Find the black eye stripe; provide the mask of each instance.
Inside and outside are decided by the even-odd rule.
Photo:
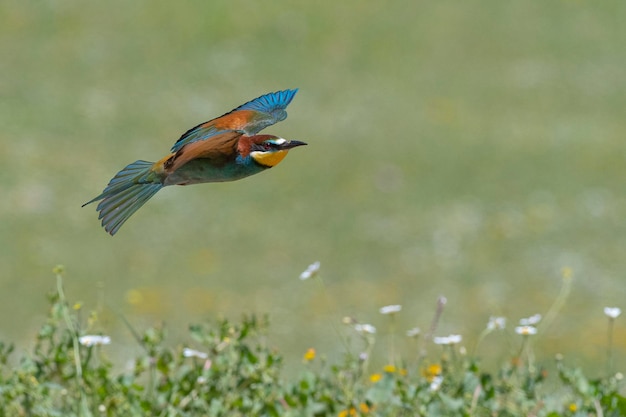
[[[253,149],[264,151],[276,150],[281,149],[281,144],[273,143],[275,142],[271,142],[267,141],[269,142],[262,142],[258,144],[253,145]]]

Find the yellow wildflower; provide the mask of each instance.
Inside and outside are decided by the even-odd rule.
[[[348,409],[343,410],[339,412],[338,417],[349,417],[356,416],[369,413],[372,409],[365,403],[360,403],[358,407],[358,413],[356,408],[353,406]]]
[[[385,365],[383,368],[384,372],[389,373],[395,373],[396,371],[396,367],[393,365]]]
[[[577,411],[577,405],[574,403],[570,403],[568,407],[571,412],[573,413]]]
[[[442,367],[438,364],[432,364],[427,367],[423,372],[424,377],[425,377],[428,382],[432,382],[433,381],[435,377],[440,376],[442,372]]]
[[[373,383],[375,383],[379,381],[382,377],[383,376],[379,373],[375,373],[370,376],[370,381]]]
[[[131,289],[126,292],[125,296],[127,304],[136,305],[140,304],[144,301],[144,297],[142,293],[142,292],[136,289]]]
[[[354,407],[350,407],[350,409],[346,410],[341,410],[343,411],[339,412],[338,417],[345,417],[352,416],[356,416],[356,410]]]
[[[316,352],[314,348],[309,348],[305,353],[303,357],[304,360],[308,362],[313,360],[314,358],[315,360]]]
[[[572,268],[566,266],[561,269],[562,278],[567,280],[572,278],[573,272]]]

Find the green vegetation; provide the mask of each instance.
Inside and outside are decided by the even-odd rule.
[[[394,344],[389,345],[390,362],[379,370],[372,370],[369,356],[376,339],[376,328],[349,318],[343,320],[356,338],[339,363],[327,363],[312,347],[304,354],[298,377],[285,378],[282,373],[282,356],[266,340],[267,320],[249,316],[236,323],[226,320],[189,326],[189,336],[198,350],[180,346],[168,347],[165,328],[152,328],[140,333],[129,327],[142,351],[120,371],[116,371],[106,352],[111,341],[108,336],[84,334],[97,322],[97,313],[92,313],[84,323],[78,313],[84,306],[68,302],[63,291],[62,267],[56,267],[57,290],[50,298],[51,306],[48,318],[39,331],[32,352],[21,356],[18,366],[10,365],[11,346],[0,343],[0,416],[340,416],[502,416],[594,416],[617,417],[626,414],[626,399],[619,392],[624,374],[611,372],[605,378],[589,379],[581,371],[568,365],[562,357],[557,357],[555,374],[551,376],[534,356],[531,340],[540,317],[529,318],[531,332],[517,329],[520,350],[508,358],[497,372],[484,371],[476,357],[467,353],[458,335],[433,340],[444,349],[431,361],[426,359],[426,351],[440,347],[431,343],[432,334],[424,335],[424,342],[407,357],[396,357]],[[482,336],[505,329],[503,318],[493,318]],[[393,321],[401,306],[389,306],[380,310]],[[445,302],[441,299],[431,330],[435,330]],[[564,298],[559,297],[550,312],[555,314]],[[414,329],[409,335],[417,343],[419,331]],[[566,279],[561,296],[566,296],[569,283]]]

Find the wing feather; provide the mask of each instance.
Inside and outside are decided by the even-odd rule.
[[[287,117],[286,109],[299,89],[293,89],[274,92],[266,94],[248,102],[221,116],[193,127],[183,134],[173,146],[170,152],[177,152],[187,145],[199,141],[205,141],[227,132],[238,132],[253,136],[266,127],[283,120]]]
[[[211,140],[202,140],[189,143],[176,152],[174,156],[167,161],[165,169],[169,172],[173,172],[192,160],[199,159],[210,159],[212,165],[217,167],[223,165],[237,157],[237,148],[239,140],[244,133],[233,131],[224,131],[211,137]]]

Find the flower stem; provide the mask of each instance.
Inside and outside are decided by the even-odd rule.
[[[63,316],[67,326],[72,336],[74,353],[74,358],[76,371],[76,375],[77,383],[80,385],[82,378],[82,368],[81,364],[79,346],[79,342],[76,331],[75,329],[68,311],[68,307],[66,299],[64,293],[62,279],[62,274],[59,270],[56,275],[57,281],[57,292],[59,296],[59,300],[63,307]]]
[[[427,350],[426,346],[428,342],[432,340],[435,332],[437,328],[442,314],[447,301],[446,297],[440,296],[437,301],[436,311],[432,321],[429,329],[422,339],[422,343],[418,359],[418,364],[422,362],[420,361],[425,358],[427,354]]]
[[[314,279],[318,284],[323,295],[326,304],[329,311],[332,309],[330,301],[324,282],[319,274],[317,274]],[[331,326],[336,334],[343,345],[345,350],[349,353],[349,347],[345,339],[341,333],[334,320],[330,319]]]
[[[84,391],[83,382],[83,375],[80,354],[80,346],[77,331],[73,323],[69,313],[69,307],[63,289],[63,272],[64,268],[61,266],[56,266],[53,271],[56,275],[57,287],[57,292],[59,297],[59,301],[62,307],[63,317],[67,327],[70,332],[72,338],[74,358],[76,374],[76,382],[80,393],[81,403],[78,414],[80,416],[92,416],[87,404],[87,399]]]
[[[613,368],[613,351],[612,347],[613,341],[613,337],[614,319],[611,317],[609,317],[608,335],[607,350],[607,375],[611,375]]]
[[[390,314],[390,321],[391,319],[390,328],[389,342],[390,348],[389,346],[390,351],[389,356],[389,363],[393,365],[396,365],[395,342],[395,314]]]
[[[481,333],[478,338],[474,346],[473,352],[473,356],[476,356],[479,346],[483,340],[491,331],[489,328],[485,328]]]
[[[571,289],[571,285],[572,281],[571,272],[565,273],[562,279],[562,284],[561,289],[557,297],[552,305],[546,314],[544,320],[537,327],[548,328],[554,320],[561,309],[564,305],[569,295]]]

